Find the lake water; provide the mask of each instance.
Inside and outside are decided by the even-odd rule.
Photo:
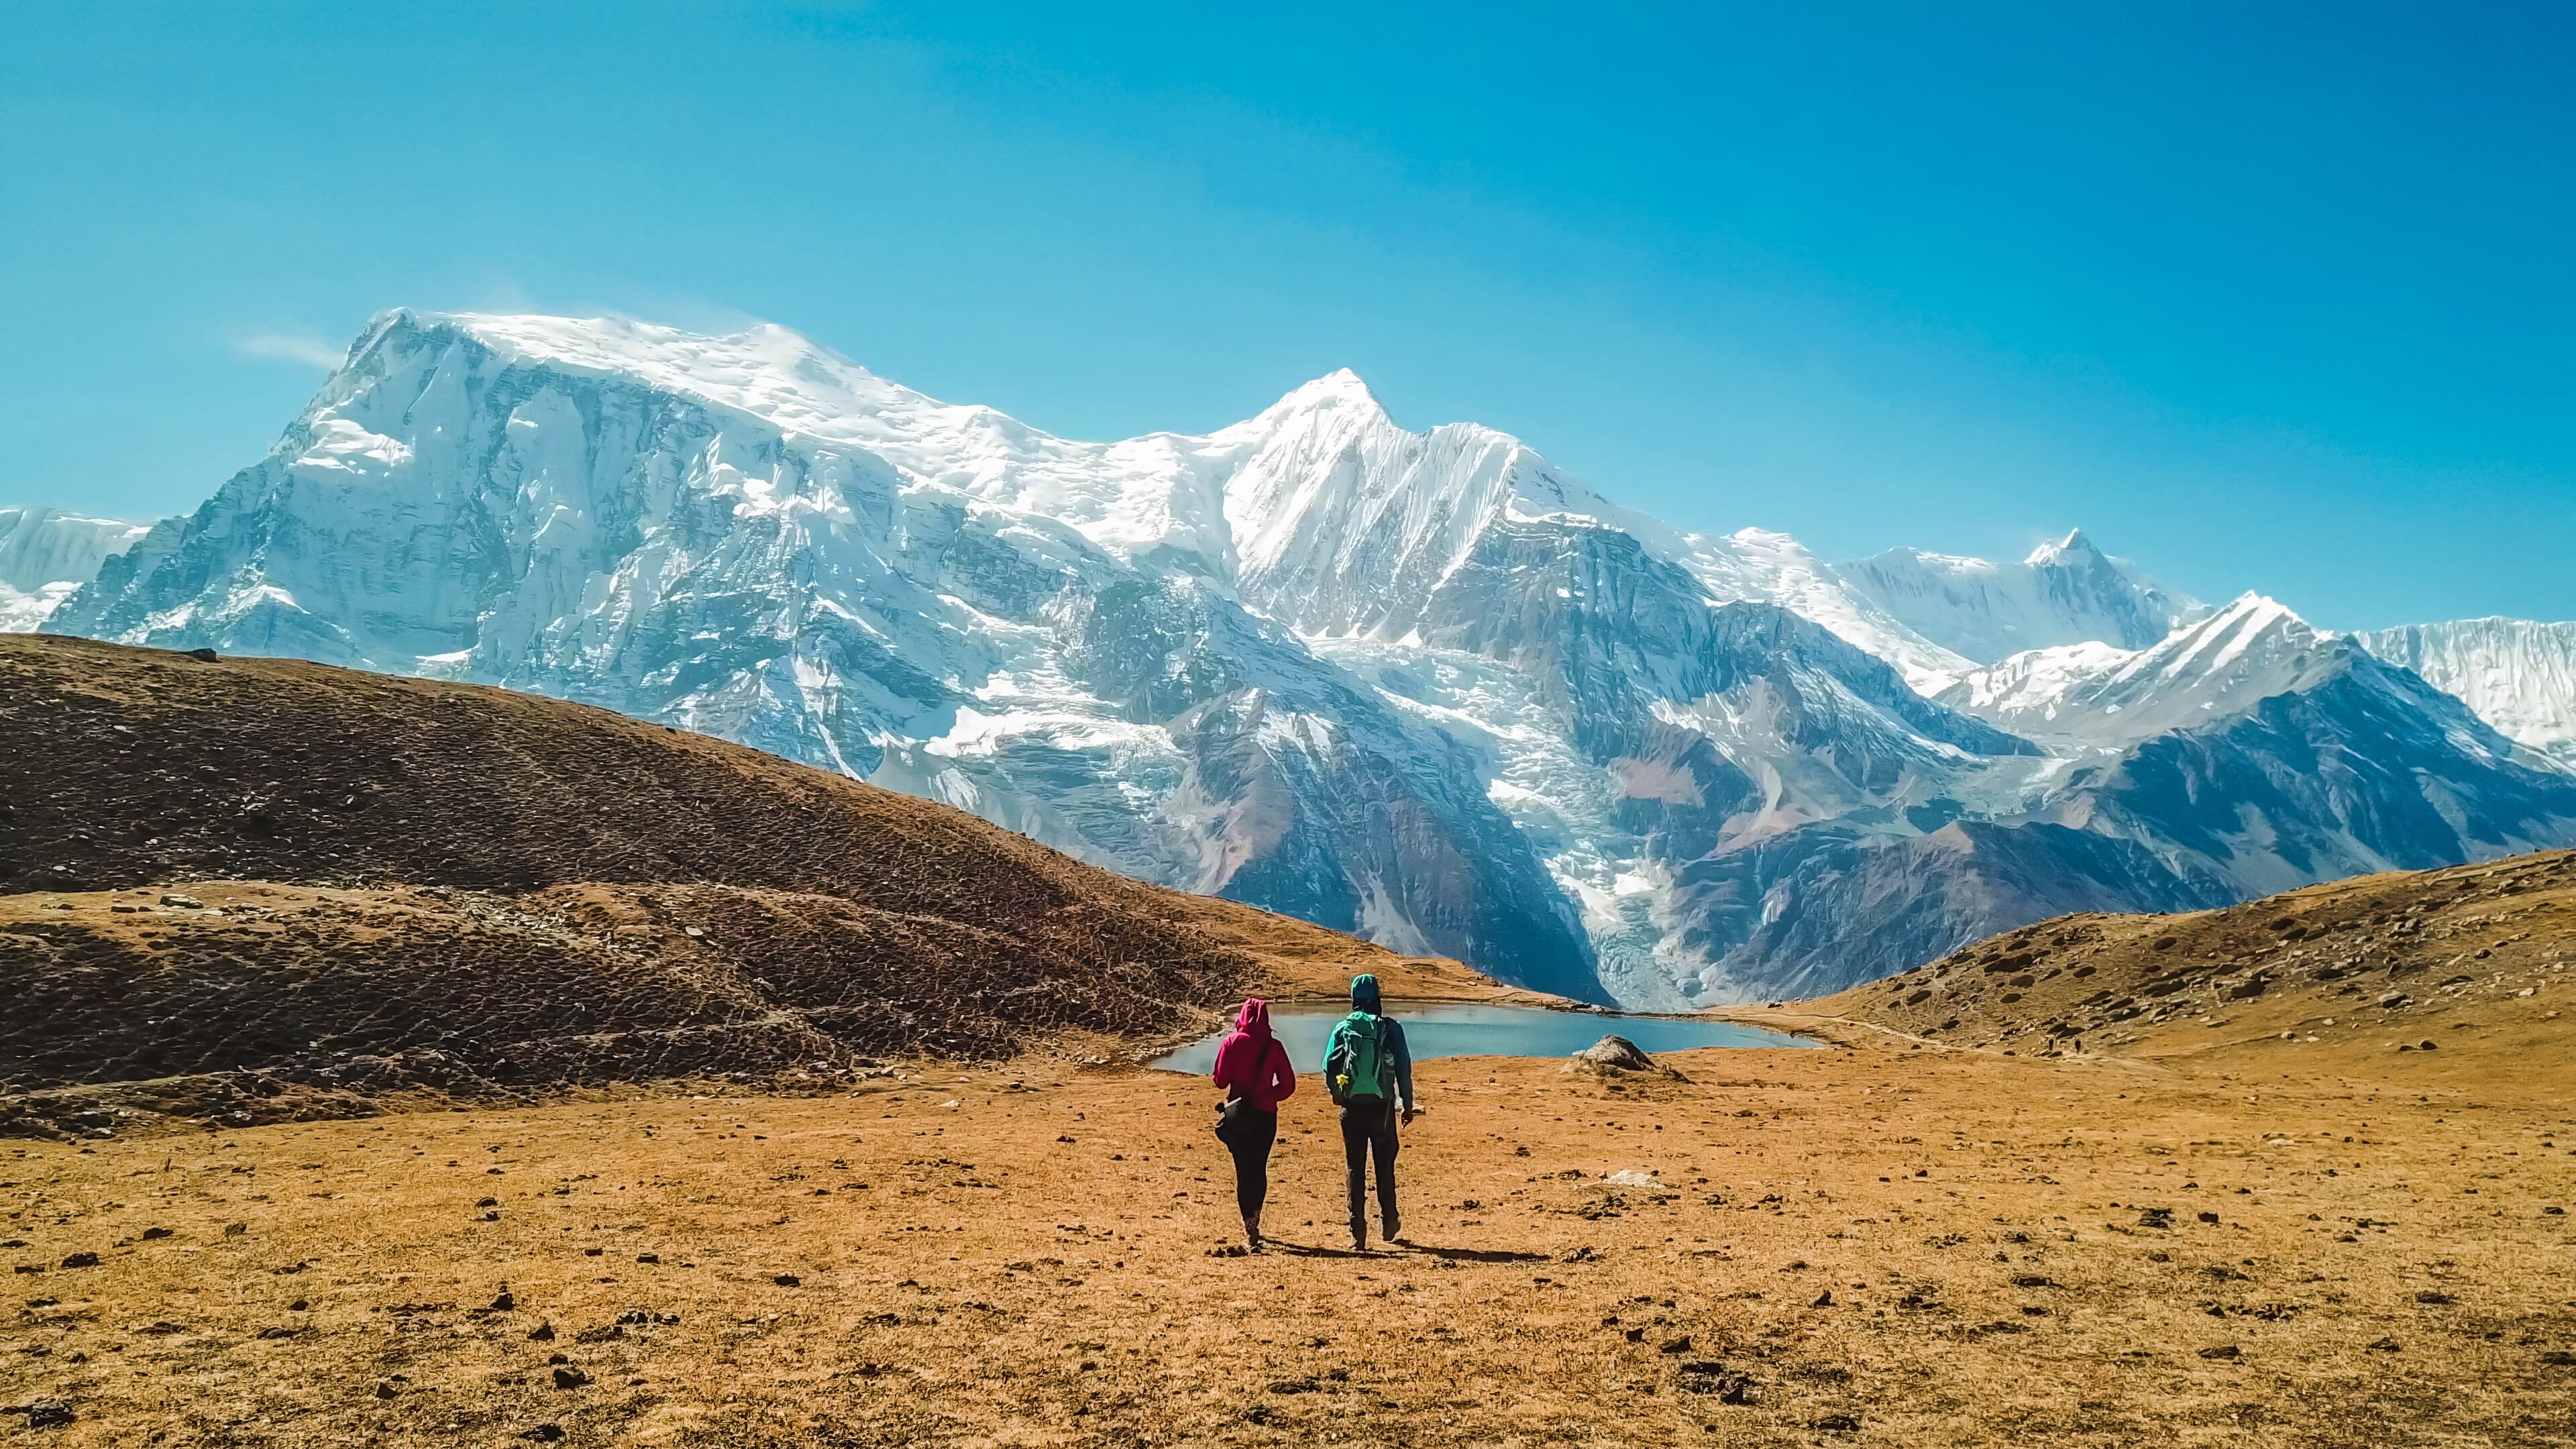
[[[1623,1036],[1649,1054],[1706,1047],[1812,1048],[1822,1044],[1756,1027],[1692,1018],[1610,1015],[1523,1007],[1465,1004],[1413,1004],[1392,1001],[1389,1015],[1402,1023],[1413,1060],[1482,1055],[1561,1058],[1591,1046],[1606,1034]],[[1299,1073],[1318,1072],[1333,1023],[1349,1013],[1347,1005],[1336,1003],[1273,1003],[1272,1026]],[[1204,1075],[1212,1069],[1222,1031],[1151,1064],[1158,1068]]]

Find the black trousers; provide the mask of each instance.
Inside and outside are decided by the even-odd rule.
[[[1372,1153],[1375,1158],[1378,1202],[1381,1222],[1391,1235],[1398,1218],[1394,1165],[1398,1149],[1397,1118],[1391,1102],[1383,1098],[1354,1098],[1340,1109],[1340,1121],[1346,1156],[1350,1229],[1355,1239],[1365,1240],[1367,1165]]]
[[[1277,1114],[1247,1107],[1243,1115],[1245,1127],[1240,1140],[1226,1144],[1234,1162],[1238,1204],[1241,1217],[1250,1218],[1260,1213],[1266,1200],[1268,1181],[1267,1167],[1277,1132]]]

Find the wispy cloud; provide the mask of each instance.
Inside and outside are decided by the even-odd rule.
[[[347,355],[345,347],[331,343],[313,333],[268,331],[245,334],[235,339],[235,350],[245,356],[266,360],[290,362],[328,370],[338,367]]]

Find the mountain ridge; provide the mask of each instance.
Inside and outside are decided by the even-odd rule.
[[[2171,906],[2253,889],[2226,837],[2134,790],[2113,757],[2164,736],[2026,740],[1964,681],[1996,668],[1934,640],[1783,534],[1690,535],[1608,501],[1511,436],[1470,423],[1407,432],[1347,369],[1301,386],[1253,418],[1215,432],[1085,444],[907,390],[778,327],[710,339],[643,324],[396,311],[381,314],[267,458],[103,566],[46,627],[139,643],[280,654],[542,691],[721,736],[967,808],[1085,860],[1166,885],[1223,893],[1571,996],[1676,1007],[1847,985],[1833,973],[1894,970],[2053,907]],[[2559,829],[2557,797],[2431,699],[2384,691],[2336,696],[2336,705],[2429,742],[2416,763],[2466,804],[2447,833],[2418,824],[2408,849],[2495,850]],[[2075,534],[2005,567],[1949,615],[2062,630],[2194,611]],[[2368,800],[2281,795],[2297,850],[2255,858],[2344,860],[2350,819],[2416,819],[2413,784],[2364,772]],[[2341,749],[2331,709],[2213,738],[2230,772]],[[2263,695],[2245,688],[2165,727],[2243,719]]]

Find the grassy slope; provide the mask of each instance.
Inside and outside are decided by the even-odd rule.
[[[0,1084],[24,1093],[108,1082],[164,1084],[124,1105],[270,1116],[354,1110],[351,1097],[398,1088],[529,1087],[699,1073],[846,1075],[873,1052],[994,1057],[1074,1031],[1137,1038],[1194,1029],[1244,991],[1327,995],[1364,969],[1415,995],[1509,996],[1453,961],[1409,960],[1336,933],[1232,903],[1150,887],[1077,862],[971,816],[726,743],[540,697],[257,658],[214,661],[77,639],[0,637],[0,889],[0,992],[17,1004],[0,1026]],[[60,1101],[0,1105],[26,1131],[59,1118]]]
[[[2211,1055],[2235,1065],[2257,1060],[2300,1071],[2375,1071],[2382,1057],[2432,1044],[2447,1069],[2470,1073],[2522,1070],[2529,1063],[2570,1060],[2576,1026],[2563,1009],[2576,966],[2576,853],[2562,850],[2437,871],[2375,875],[2325,884],[2223,910],[2176,916],[2072,916],[2007,933],[1896,977],[1798,1006],[1780,1015],[1864,1023],[1930,1042],[2025,1054],[2085,1054],[2158,1059]]]

